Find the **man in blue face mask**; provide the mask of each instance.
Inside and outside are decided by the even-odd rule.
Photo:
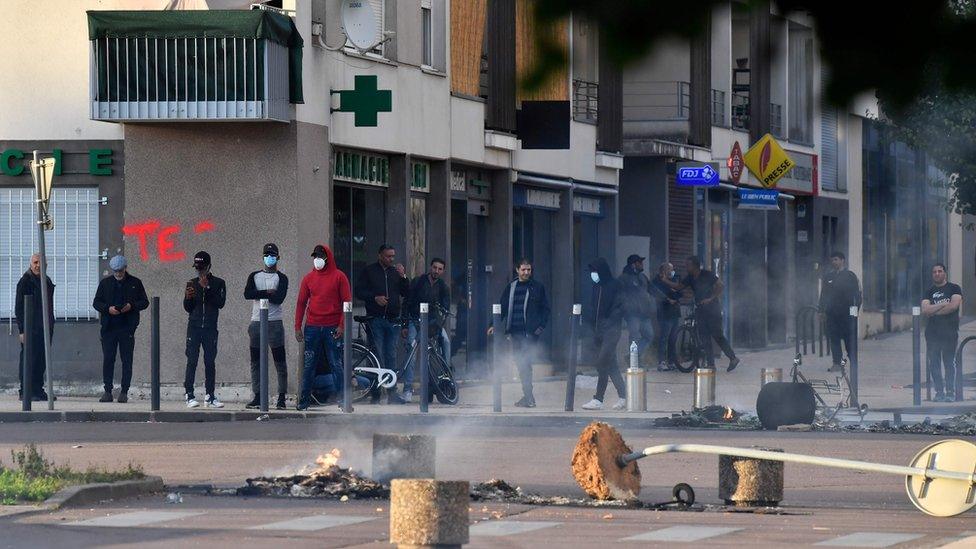
[[[285,299],[288,287],[288,278],[278,270],[279,250],[275,243],[267,243],[263,249],[263,269],[250,273],[245,286],[244,295],[245,299],[252,300],[252,312],[248,330],[250,346],[250,363],[253,398],[245,408],[259,408],[260,401],[260,299],[269,299],[268,318],[268,342],[275,365],[277,376],[278,399],[277,409],[285,409],[285,397],[287,390],[287,370],[281,305]]]

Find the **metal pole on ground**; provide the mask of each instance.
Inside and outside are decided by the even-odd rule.
[[[849,346],[848,353],[851,361],[850,368],[851,406],[856,408],[859,407],[858,390],[858,306],[851,306],[849,310],[850,320],[850,327]]]
[[[31,411],[32,407],[33,350],[34,341],[33,328],[34,322],[33,307],[31,301],[31,296],[24,295],[24,328],[23,357],[24,361],[22,367],[22,382],[21,386],[22,390],[22,411]]]
[[[429,327],[429,303],[419,303],[420,327],[417,340],[418,350],[418,359],[417,364],[420,370],[420,412],[427,413],[429,405],[429,370],[427,346]]]
[[[260,412],[267,412],[269,407],[269,400],[268,357],[268,341],[269,335],[268,331],[269,303],[268,299],[259,299],[259,320],[260,324],[259,329],[260,355]]]
[[[150,332],[151,338],[151,411],[160,411],[160,299],[157,295],[152,298],[151,323],[151,328]]]
[[[500,363],[499,342],[504,331],[501,320],[501,304],[492,304],[492,324],[494,331],[490,344],[492,357],[491,358],[491,366],[493,402],[493,412],[502,412],[502,377]]]
[[[565,401],[565,411],[574,411],[575,386],[577,367],[577,327],[579,323],[581,315],[581,304],[573,304],[570,328],[568,357],[567,378]]]
[[[342,405],[341,409],[343,413],[349,413],[353,412],[352,399],[352,380],[353,372],[351,347],[352,341],[352,302],[343,302],[343,320],[344,324],[343,337],[343,388]]]
[[[916,306],[912,308],[912,347],[913,369],[913,405],[918,407],[921,403],[921,372],[920,349],[920,318],[921,312],[920,307]]]

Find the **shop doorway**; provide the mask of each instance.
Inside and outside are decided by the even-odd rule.
[[[589,274],[588,264],[598,257],[606,257],[607,253],[601,253],[599,246],[600,231],[599,233],[600,218],[591,216],[574,215],[574,263],[575,267],[574,280],[575,303],[587,304],[592,291],[593,282]],[[620,273],[618,266],[610,264],[610,268],[615,277]]]
[[[449,270],[451,277],[452,307],[454,314],[452,336],[452,365],[459,374],[469,378],[484,377],[488,373],[485,352],[487,348],[487,330],[490,314],[490,296],[486,269],[487,253],[487,207],[481,202],[454,198],[451,202],[451,257],[449,261]]]
[[[352,286],[356,286],[358,276],[366,265],[376,260],[377,250],[384,241],[385,229],[385,190],[335,185],[333,189],[333,250],[337,266],[347,275]]]
[[[513,212],[513,251],[512,264],[508,267],[511,280],[515,278],[514,266],[523,258],[529,258],[533,263],[533,277],[545,286],[551,305],[552,301],[553,259],[553,236],[554,212],[542,209],[532,208],[515,208]],[[552,330],[546,330],[540,340],[546,350],[542,352],[547,360],[552,336]],[[560,273],[560,276],[569,276],[569,273]]]

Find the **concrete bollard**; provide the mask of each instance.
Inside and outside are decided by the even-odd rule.
[[[415,547],[457,548],[469,542],[469,483],[465,481],[441,481],[430,479],[394,479],[391,484],[390,509],[390,543],[402,548]]]
[[[744,506],[776,506],[783,498],[784,470],[784,462],[724,455],[719,455],[719,498],[729,505]],[[782,449],[759,448],[765,450],[782,452]]]
[[[432,478],[436,477],[436,437],[429,435],[409,435],[378,433],[374,433],[373,438],[372,461],[372,477],[379,482],[388,482],[394,479]]]

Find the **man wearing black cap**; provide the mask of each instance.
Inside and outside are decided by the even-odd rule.
[[[276,408],[285,410],[285,397],[287,390],[287,372],[282,313],[282,304],[288,291],[288,278],[278,270],[279,250],[275,243],[267,243],[263,249],[263,269],[250,273],[247,279],[244,292],[244,298],[252,301],[251,321],[248,327],[250,354],[250,363],[253,398],[245,408],[259,408],[260,401],[260,299],[269,300],[268,315],[268,345],[274,360],[277,377],[278,398]]]
[[[100,332],[103,354],[103,380],[104,392],[99,402],[111,402],[116,351],[121,356],[121,380],[118,402],[126,403],[131,381],[134,346],[134,333],[139,324],[140,312],[150,306],[142,281],[127,272],[127,262],[125,256],[117,255],[110,260],[109,266],[113,274],[102,279],[97,288],[93,301],[93,308],[99,312],[101,328]]]
[[[637,342],[639,356],[643,356],[644,352],[650,345],[653,339],[653,330],[652,317],[654,313],[654,302],[650,294],[651,288],[650,280],[644,273],[644,257],[632,253],[627,259],[627,263],[618,279],[622,301],[622,311],[623,319],[627,328],[630,342]]]
[[[197,408],[199,404],[194,395],[194,385],[200,347],[203,347],[205,371],[205,386],[206,394],[205,403],[207,407],[221,408],[224,404],[215,397],[215,359],[217,350],[219,310],[224,306],[226,298],[226,288],[224,280],[210,274],[211,258],[207,252],[201,251],[194,255],[193,266],[197,273],[197,277],[190,279],[186,284],[183,306],[188,315],[186,352],[187,362],[184,384],[188,408]]]

